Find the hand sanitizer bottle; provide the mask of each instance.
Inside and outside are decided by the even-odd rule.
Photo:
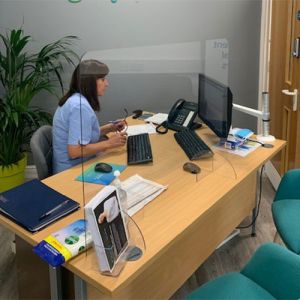
[[[127,219],[128,208],[127,199],[127,195],[126,191],[122,188],[122,184],[119,178],[120,174],[120,173],[118,170],[114,172],[114,176],[116,177],[113,183],[114,185],[117,189],[118,194],[120,198],[120,200],[121,210],[125,213],[124,216],[126,221]]]

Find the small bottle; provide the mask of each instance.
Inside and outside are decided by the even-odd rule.
[[[114,172],[114,176],[116,177],[113,183],[116,188],[117,188],[118,194],[120,198],[120,201],[121,209],[124,213],[124,216],[126,220],[127,218],[128,208],[127,199],[127,195],[126,191],[122,188],[122,184],[119,178],[120,174],[120,173],[118,170]]]

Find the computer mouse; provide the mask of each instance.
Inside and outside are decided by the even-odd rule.
[[[102,162],[98,163],[94,166],[96,167],[94,168],[96,172],[110,173],[112,170],[113,169],[112,166],[106,163]]]
[[[199,166],[193,163],[189,162],[185,163],[183,166],[183,170],[187,171],[188,172],[194,174],[196,174],[200,173],[201,170]]]

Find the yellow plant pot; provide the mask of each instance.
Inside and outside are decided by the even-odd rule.
[[[24,156],[21,160],[16,163],[18,164],[13,164],[7,167],[4,167],[0,165],[0,192],[3,192],[19,185],[25,182],[25,170],[27,163],[27,156],[25,153]]]

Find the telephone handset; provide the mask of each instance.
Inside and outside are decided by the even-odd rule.
[[[193,128],[193,126],[195,126],[194,122],[193,122],[197,114],[198,110],[198,106],[196,103],[190,102],[189,102],[183,99],[178,99],[172,107],[169,113],[167,121],[158,126],[156,130],[159,133],[166,133],[168,129],[171,129],[176,131],[180,131],[186,128]],[[164,131],[160,130],[160,127],[164,127],[165,129]]]
[[[170,129],[177,131],[183,130],[185,128],[191,128],[198,111],[198,106],[196,103],[185,101],[184,99],[180,99],[175,102],[175,103],[171,109],[166,123],[166,126]]]

